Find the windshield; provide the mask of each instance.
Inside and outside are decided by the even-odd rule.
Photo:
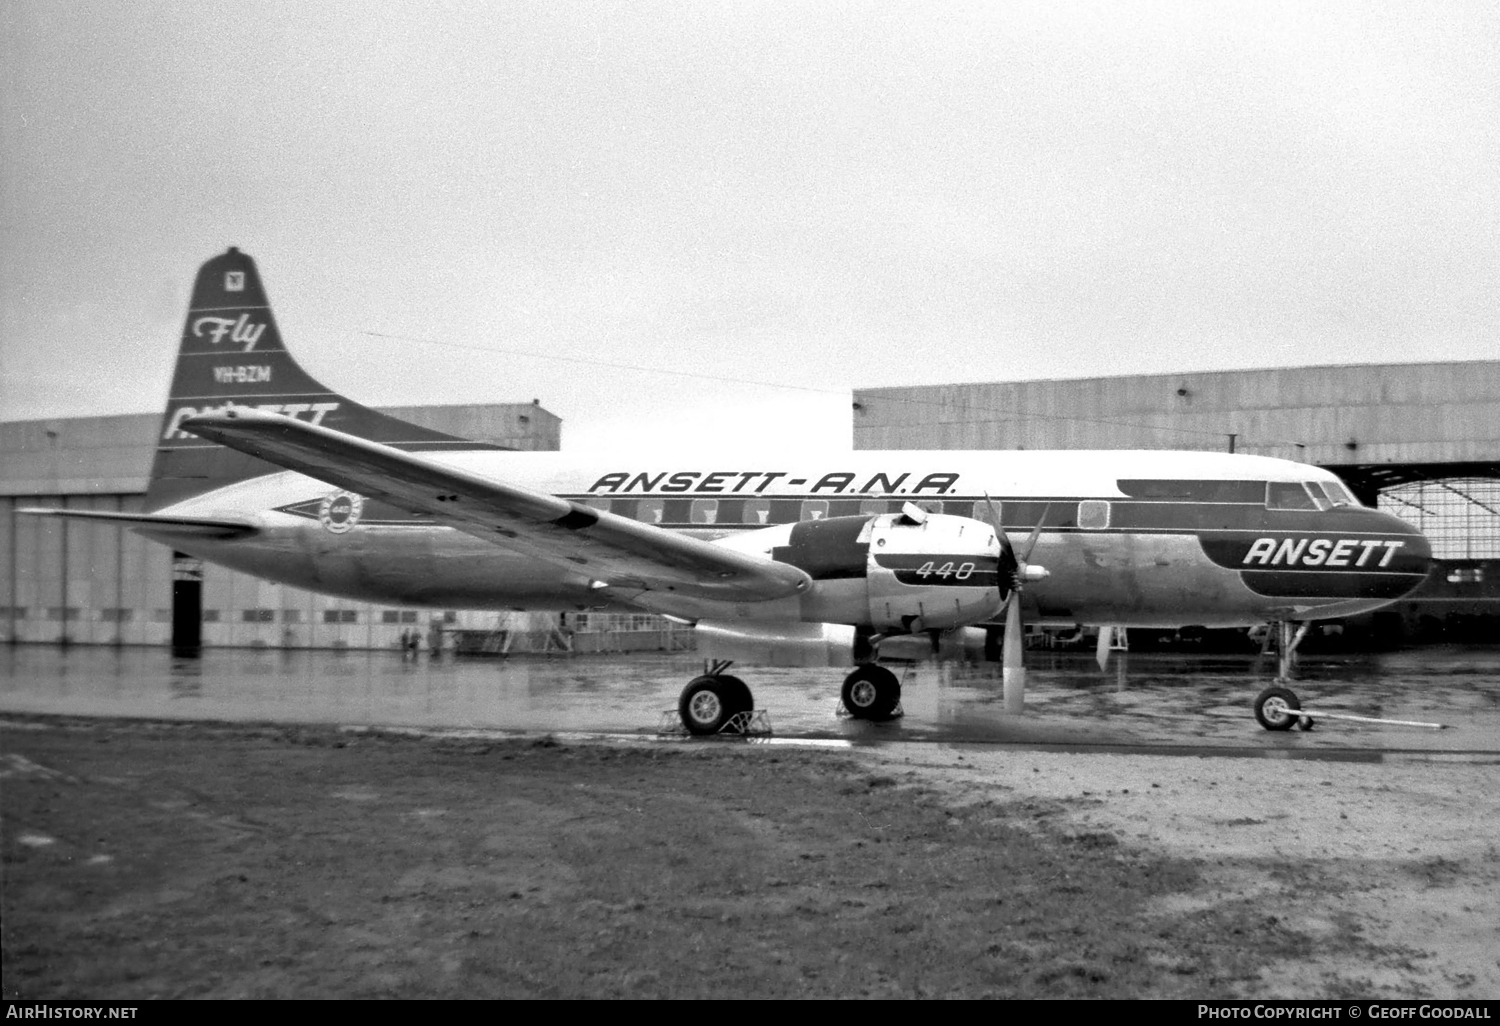
[[[1323,508],[1321,493],[1316,501],[1314,495],[1300,482],[1268,482],[1266,503],[1269,509],[1294,510],[1314,510]]]
[[[1320,488],[1333,507],[1348,506],[1360,506],[1359,502],[1340,481],[1328,482],[1319,482]]]

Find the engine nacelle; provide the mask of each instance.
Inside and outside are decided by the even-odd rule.
[[[851,666],[855,660],[856,630],[852,625],[792,622],[764,624],[712,621],[698,621],[695,631],[698,654],[709,659],[726,659],[747,664],[794,667]]]
[[[992,640],[992,631],[999,630],[970,626],[928,634],[900,635],[886,638],[880,643],[879,654],[882,659],[919,661],[934,660],[949,662],[974,662],[997,661],[999,656],[998,645]]]
[[[994,528],[979,521],[952,515],[928,514],[920,524],[900,515],[879,516],[869,521],[869,551],[867,581],[870,621],[874,627],[901,627],[912,630],[943,629],[986,621],[1001,609],[1000,549]]]
[[[841,624],[789,622],[762,624],[725,621],[698,621],[695,632],[698,654],[707,659],[725,659],[750,665],[815,668],[849,666],[870,657],[870,646],[859,639],[855,627]],[[881,659],[924,661],[930,660],[976,662],[993,661],[999,657],[992,647],[989,629],[970,626],[928,633],[886,637],[878,646]]]
[[[986,622],[999,612],[1008,583],[1000,580],[1000,548],[994,528],[971,518],[914,511],[915,517],[904,513],[826,518],[773,527],[723,539],[720,544],[769,557],[801,568],[814,579],[814,587],[800,599],[803,620],[852,624],[885,632],[938,630]]]

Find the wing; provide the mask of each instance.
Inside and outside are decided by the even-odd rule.
[[[278,414],[234,408],[186,419],[181,426],[195,434],[368,497],[376,497],[507,548],[571,571],[605,586],[625,591],[668,590],[681,597],[736,601],[761,601],[797,595],[809,587],[812,579],[798,568],[729,549],[540,492],[455,468],[425,457]]]
[[[15,510],[19,514],[89,520],[128,525],[147,533],[166,533],[176,536],[188,535],[202,537],[231,538],[244,536],[256,532],[259,526],[249,521],[220,517],[203,517],[70,509],[49,507],[28,507]]]

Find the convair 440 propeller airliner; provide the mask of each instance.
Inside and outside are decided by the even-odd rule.
[[[149,486],[146,514],[37,510],[32,512],[130,522],[139,533],[197,557],[298,587],[370,602],[438,607],[655,613],[693,624],[707,671],[686,684],[678,706],[691,733],[716,733],[755,707],[749,687],[725,671],[731,663],[849,667],[841,698],[854,717],[888,718],[900,699],[899,680],[879,659],[1002,657],[1007,708],[1019,711],[1023,685],[1021,623],[1142,627],[1287,625],[1372,611],[1414,590],[1429,570],[1430,545],[1411,525],[1358,503],[1335,475],[1311,466],[1258,456],[1168,451],[864,451],[825,457],[785,454],[721,462],[647,456],[606,463],[567,453],[512,452],[409,424],[351,401],[308,376],[284,346],[253,260],[234,248],[204,263],[196,279]],[[1284,690],[1256,708],[1262,723],[1279,730],[1295,722],[1296,698]]]

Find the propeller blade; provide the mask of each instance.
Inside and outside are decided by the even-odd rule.
[[[1096,661],[1102,673],[1106,670],[1112,643],[1114,627],[1109,626],[1100,626],[1096,647]]]
[[[1026,564],[1039,538],[1052,504],[1047,505],[1027,541],[1023,555],[1018,556],[1001,522],[999,511],[986,491],[984,495],[991,525],[995,530],[1001,549],[1001,571],[1003,576],[1009,578],[1010,586],[1003,608],[1005,615],[1002,656],[1002,677],[1004,704],[1007,714],[1023,713],[1026,676],[1024,653],[1024,630],[1020,597],[1026,574]]]
[[[1020,564],[1012,544],[1001,523],[999,511],[986,491],[984,497],[988,511],[990,524],[994,530],[1001,549],[1000,570],[1003,579],[1019,581]]]
[[[1044,508],[1043,512],[1027,541],[1020,559],[1022,563],[1029,562],[1033,550],[1038,540],[1050,510],[1051,503],[1048,503]]]
[[[1021,617],[1021,605],[1017,592],[1013,590],[1007,601],[1002,653],[1002,677],[1004,706],[1007,714],[1019,714],[1023,712],[1026,674],[1023,647],[1023,629]]]

